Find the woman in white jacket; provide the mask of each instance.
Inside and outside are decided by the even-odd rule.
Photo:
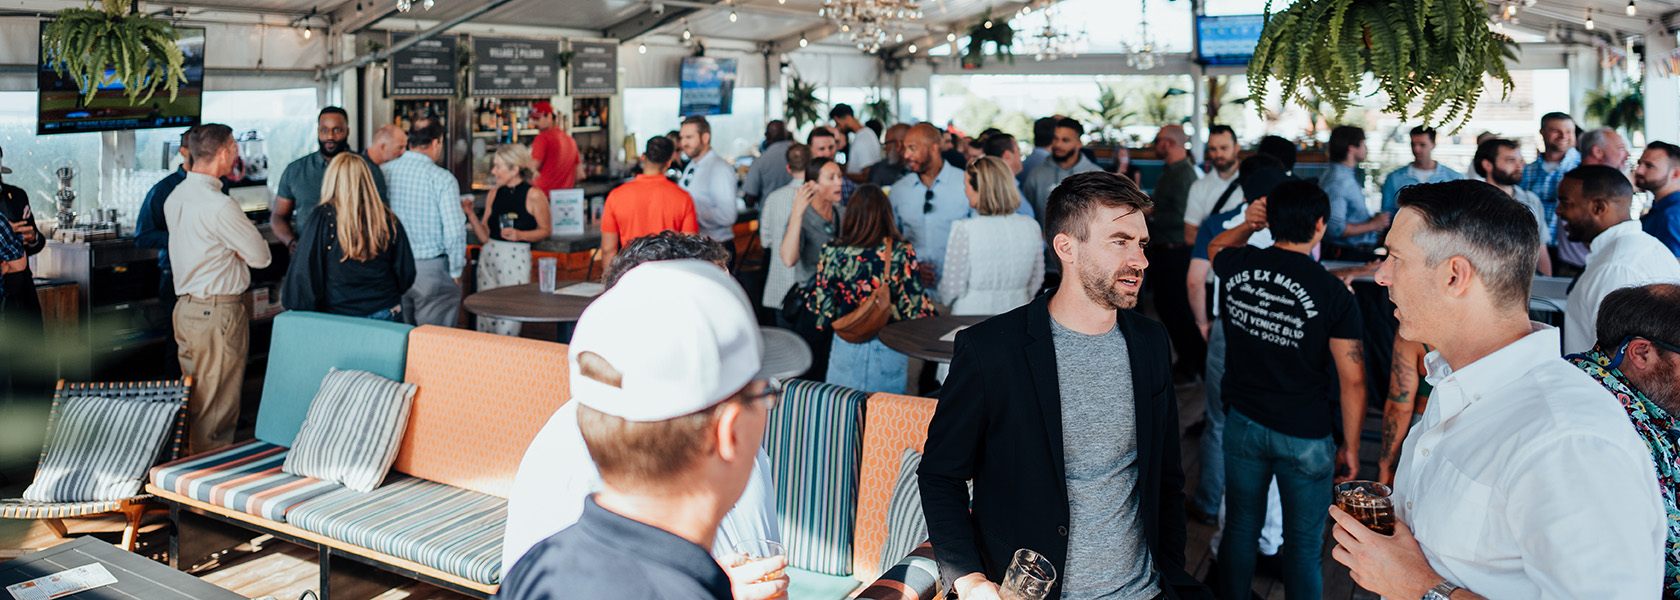
[[[996,315],[1027,304],[1041,287],[1044,277],[1043,237],[1037,221],[1025,215],[1013,214],[1022,200],[1014,178],[1003,160],[994,157],[983,157],[970,163],[965,172],[966,193],[977,216],[952,223],[943,276],[938,286],[939,297],[951,306],[952,315]]]

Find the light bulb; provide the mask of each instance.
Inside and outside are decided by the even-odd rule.
[[[948,42],[952,42],[956,41],[957,35],[953,32],[948,32],[946,38]]]
[[[802,35],[798,43],[801,48],[804,48],[808,46],[808,41],[804,35]]]
[[[304,28],[303,37],[306,39],[310,39],[312,36],[312,28],[306,27]]]
[[[1636,16],[1637,12],[1637,8],[1634,0],[1629,0],[1626,6],[1626,15],[1631,17]]]
[[[689,29],[685,28],[682,34],[682,39],[686,41],[692,39],[692,34]]]
[[[737,13],[732,10],[729,16],[730,23],[734,23],[738,21],[738,17]]]
[[[1510,18],[1514,16],[1517,12],[1517,8],[1515,4],[1507,4],[1504,9],[1504,13],[1506,18]]]
[[[647,49],[645,43],[640,43],[637,50],[639,54],[647,54]]]
[[[984,28],[987,29],[991,29],[993,26],[993,22],[989,19],[984,22]]]
[[[915,54],[918,50],[917,44],[911,43],[908,48],[908,52],[911,54]]]
[[[429,11],[434,5],[434,0],[424,0],[423,4],[423,8]]]
[[[904,37],[901,32],[895,36],[895,43],[899,43],[903,42],[904,38]]]
[[[1585,21],[1584,26],[1587,31],[1591,31],[1595,30],[1595,24],[1590,14],[1589,14]]]

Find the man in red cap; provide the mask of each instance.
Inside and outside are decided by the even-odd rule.
[[[530,121],[540,131],[532,143],[531,155],[538,174],[531,184],[546,196],[552,190],[574,188],[581,175],[581,159],[576,142],[558,123],[559,118],[549,101],[538,101],[530,109]]]

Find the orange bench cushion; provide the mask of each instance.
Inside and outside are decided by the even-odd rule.
[[[424,325],[411,331],[404,380],[418,386],[407,428],[393,468],[402,473],[506,499],[526,448],[550,416],[569,398],[567,346],[555,343]]]
[[[853,575],[861,581],[873,581],[881,575],[878,571],[881,551],[887,536],[887,510],[899,473],[901,454],[907,448],[922,453],[926,439],[928,426],[934,414],[938,401],[927,398],[879,393],[868,398],[865,425],[862,437],[862,453],[853,558]]]

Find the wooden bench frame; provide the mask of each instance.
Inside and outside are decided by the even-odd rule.
[[[170,538],[170,565],[181,570],[180,533],[181,513],[186,512],[278,538],[319,552],[319,595],[321,600],[329,600],[329,583],[333,559],[340,558],[371,566],[384,571],[437,586],[441,588],[486,600],[495,595],[500,586],[483,584],[402,558],[379,552],[296,527],[239,511],[189,498],[148,483],[145,489],[170,508],[171,521],[176,524],[176,534]]]

